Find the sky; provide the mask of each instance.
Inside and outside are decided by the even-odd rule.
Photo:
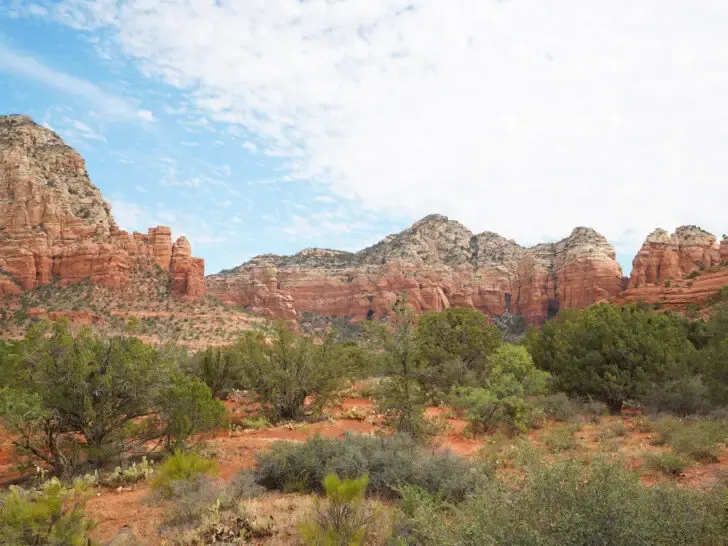
[[[121,228],[142,231],[159,223],[190,239],[194,255],[205,257],[207,273],[235,266],[261,253],[289,254],[313,246],[357,251],[433,212],[446,215],[476,232],[493,230],[526,246],[565,238],[575,226],[592,226],[613,244],[626,275],[643,239],[654,229],[694,223],[718,235],[728,230],[724,215],[728,186],[728,3],[723,0],[612,0],[608,2],[517,0],[0,0],[0,113],[24,113],[57,132],[84,156],[92,180],[104,193]]]

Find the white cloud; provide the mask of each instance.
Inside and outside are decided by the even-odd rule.
[[[108,27],[124,55],[136,60],[142,72],[186,91],[200,124],[209,119],[231,124],[230,133],[253,135],[270,156],[291,158],[291,178],[324,181],[336,195],[357,198],[366,209],[416,218],[432,211],[448,214],[476,230],[490,229],[526,243],[563,237],[577,224],[592,225],[631,251],[653,227],[696,222],[719,233],[725,226],[724,211],[728,188],[722,181],[728,169],[725,96],[728,91],[728,4],[722,0],[564,1],[402,0],[351,0],[334,2],[286,0],[163,2],[62,0],[53,15],[78,28]],[[315,231],[300,217],[293,226]]]
[[[87,81],[46,66],[33,57],[17,53],[0,43],[0,71],[8,71],[32,79],[66,93],[78,96],[91,102],[107,116],[117,118],[134,118],[137,114],[133,104],[122,98],[106,92],[99,87]]]
[[[103,142],[108,142],[104,135],[97,131],[93,129],[85,123],[79,120],[67,120],[74,129],[73,134],[75,136],[79,136],[82,138],[89,140],[97,140]]]
[[[337,202],[336,201],[336,200],[330,196],[326,195],[316,195],[313,200],[317,202],[329,204]]]
[[[139,110],[137,113],[138,117],[143,121],[151,123],[156,121],[156,119],[151,111],[147,110]]]
[[[237,216],[233,216],[231,219],[232,222],[235,223],[243,223],[242,219]]]
[[[149,191],[145,188],[139,185],[136,185],[135,188],[138,191],[145,194]]]
[[[147,229],[144,223],[144,211],[137,205],[124,200],[123,198],[117,197],[110,200],[112,207],[112,213],[117,223],[121,229],[132,231],[136,230],[138,231]]]

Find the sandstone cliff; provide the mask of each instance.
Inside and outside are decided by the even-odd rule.
[[[668,280],[679,279],[695,271],[708,269],[720,263],[727,256],[721,257],[721,246],[716,242],[716,237],[696,226],[682,226],[677,228],[674,234],[670,235],[664,230],[658,228],[648,236],[633,261],[633,267],[629,284],[630,288],[647,283],[660,283]],[[728,246],[723,245],[723,253],[728,255]]]
[[[663,229],[657,229],[648,236],[633,261],[633,267],[628,288],[613,299],[613,304],[642,302],[654,305],[658,309],[681,311],[691,308],[695,310],[704,309],[720,300],[719,291],[728,284],[728,239],[724,238],[719,244],[716,237],[696,226],[681,226],[671,235]]]
[[[129,269],[140,266],[153,267],[155,263],[168,273],[173,293],[195,299],[205,295],[204,260],[191,257],[190,244],[182,237],[173,246],[169,227],[150,228],[147,234],[124,232],[116,226],[109,206],[89,179],[83,158],[53,132],[37,125],[27,115],[0,116],[0,294],[15,294],[55,282],[63,285],[89,278],[92,282],[111,288],[119,288],[129,283]]]
[[[557,243],[525,248],[497,234],[488,232],[476,235],[459,223],[439,215],[430,215],[401,233],[389,236],[376,245],[356,253],[317,249],[308,249],[288,257],[269,255],[260,256],[230,271],[207,277],[208,293],[226,303],[241,306],[270,317],[291,319],[303,312],[348,316],[358,319],[379,317],[387,313],[399,292],[407,292],[409,301],[417,311],[435,311],[455,306],[476,308],[492,316],[508,314],[521,315],[530,323],[539,323],[562,308],[581,307],[616,295],[621,289],[621,269],[615,258],[614,250],[604,237],[589,228],[576,228],[569,237]]]

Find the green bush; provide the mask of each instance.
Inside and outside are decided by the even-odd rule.
[[[645,458],[645,466],[649,469],[661,472],[667,475],[674,476],[679,476],[691,462],[681,455],[671,452],[665,452],[663,453],[658,453],[648,454]]]
[[[577,445],[575,434],[580,428],[578,424],[573,424],[562,427],[556,428],[544,436],[544,444],[553,452],[561,452],[574,449]]]
[[[666,383],[656,387],[644,397],[644,405],[652,411],[658,413],[665,412],[682,416],[702,414],[708,413],[713,407],[710,398],[710,391],[701,376],[696,375]]]
[[[432,393],[436,397],[448,394],[453,386],[475,386],[482,383],[482,379],[492,365],[488,361],[501,344],[502,334],[495,325],[488,323],[486,318],[479,310],[462,308],[450,308],[440,312],[427,314],[421,317],[416,328],[417,346],[423,359],[425,370],[419,379],[428,393]]]
[[[374,515],[365,497],[368,480],[366,475],[357,479],[340,479],[334,474],[329,474],[324,478],[323,485],[326,497],[325,504],[317,500],[313,513],[298,525],[298,530],[303,543],[308,546],[361,546],[372,543],[367,540],[367,535],[372,533],[368,528],[374,522]]]
[[[701,462],[717,462],[719,457],[719,449],[721,444],[725,444],[728,434],[728,426],[724,421],[719,421],[699,419],[683,420],[672,417],[663,417],[655,422],[655,430],[657,435],[654,441],[656,445],[670,444],[679,453],[690,457]]]
[[[540,394],[545,391],[549,374],[535,368],[530,356],[524,347],[507,344],[502,344],[492,356],[489,363],[491,367],[485,379],[485,387],[469,387],[457,389],[452,399],[453,406],[465,412],[465,417],[470,423],[472,430],[476,433],[488,432],[501,423],[525,431],[530,409],[525,399],[526,396]]]
[[[198,476],[208,474],[215,474],[218,470],[218,466],[216,462],[205,458],[194,452],[187,452],[178,450],[168,457],[160,467],[151,483],[153,489],[160,491],[162,495],[167,496],[171,494],[172,483],[180,481],[188,481]]]
[[[195,432],[212,430],[223,424],[226,409],[223,403],[213,398],[212,394],[208,386],[196,377],[175,374],[170,377],[169,384],[162,390],[160,398],[157,403],[158,413],[164,425],[164,435],[168,447],[175,447],[184,446],[187,439]]]
[[[212,347],[199,352],[192,356],[185,365],[185,372],[196,377],[207,385],[214,396],[225,399],[234,389],[243,387],[244,377],[244,371],[241,353],[233,348],[227,347],[222,348]]]
[[[399,488],[406,485],[416,485],[447,500],[458,501],[474,490],[479,480],[470,462],[448,452],[433,452],[422,447],[404,436],[378,437],[347,435],[342,439],[328,439],[317,436],[303,443],[275,442],[271,449],[257,454],[256,473],[256,482],[269,489],[321,492],[324,477],[332,473],[345,479],[352,479],[365,475],[369,476],[369,492],[394,499],[399,496]]]
[[[246,332],[234,349],[240,353],[245,368],[245,381],[258,397],[268,415],[273,422],[302,419],[307,413],[317,413],[330,403],[333,397],[343,384],[343,380],[349,372],[348,367],[351,363],[347,352],[334,344],[332,335],[327,335],[322,344],[314,343],[313,338],[292,334],[285,323],[275,323],[269,343],[261,333]]]
[[[579,412],[579,404],[575,401],[571,399],[564,393],[557,393],[535,398],[535,406],[542,408],[546,416],[551,418],[559,422],[567,422],[572,420],[578,416]]]
[[[639,400],[659,384],[684,377],[686,361],[693,355],[695,349],[688,338],[688,330],[683,320],[673,315],[648,311],[636,306],[618,307],[606,304],[600,304],[581,310],[569,310],[544,324],[540,333],[532,332],[527,339],[527,344],[536,365],[552,374],[556,388],[574,396],[592,397],[607,404],[612,411],[619,411],[626,400]]]
[[[87,496],[86,488],[79,480],[70,488],[64,487],[60,481],[55,478],[44,483],[39,490],[24,490],[18,487],[11,487],[9,491],[0,495],[0,544],[17,545],[51,545],[86,546],[91,543],[87,533],[94,527],[94,522],[84,515],[84,506]]]
[[[448,546],[518,544],[535,544],[547,546],[574,545],[642,545],[663,544],[713,546],[725,544],[726,513],[724,491],[705,492],[679,488],[670,483],[643,487],[638,475],[625,469],[622,462],[599,458],[589,464],[574,461],[534,462],[526,469],[523,480],[512,483],[492,479],[460,505],[452,506],[419,490],[405,490],[402,504],[403,518],[396,527],[399,544]]]

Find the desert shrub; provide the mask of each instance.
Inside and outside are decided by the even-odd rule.
[[[174,544],[196,546],[202,544],[240,544],[272,534],[270,522],[264,526],[258,525],[250,516],[240,501],[255,496],[248,480],[244,480],[244,486],[236,479],[227,488],[220,481],[214,481],[205,475],[197,474],[191,478],[170,482],[165,505],[165,527],[162,535]]]
[[[427,392],[435,396],[447,394],[453,386],[476,386],[490,367],[488,360],[501,344],[502,334],[495,325],[489,323],[484,315],[476,309],[450,308],[441,312],[427,314],[421,317],[416,327],[417,345],[424,362],[424,369],[419,379]]]
[[[211,347],[197,353],[188,359],[185,366],[185,372],[196,377],[207,385],[214,396],[225,399],[234,389],[243,388],[244,374],[243,365],[240,352],[228,347],[221,348]]]
[[[451,501],[460,501],[477,486],[478,479],[470,462],[448,452],[432,452],[417,445],[414,441],[403,436],[377,437],[347,435],[342,439],[327,439],[317,436],[302,443],[277,442],[267,451],[257,454],[256,482],[269,489],[321,492],[324,477],[332,472],[343,479],[351,479],[365,475],[369,476],[369,492],[385,497],[396,498],[400,487],[409,484],[415,485]]]
[[[697,270],[696,270],[684,276],[685,279],[694,279],[700,276],[701,272]]]
[[[0,422],[11,432],[14,445],[24,459],[33,464],[46,464],[57,476],[70,475],[80,464],[89,463],[98,466],[133,449],[144,449],[148,441],[169,434],[180,440],[205,427],[205,420],[199,418],[212,406],[211,396],[194,388],[193,380],[172,374],[178,353],[168,348],[158,350],[132,337],[97,335],[89,329],[74,331],[67,320],[53,324],[43,323],[31,329],[15,351],[15,374],[0,392]]]
[[[525,431],[530,408],[526,401],[526,396],[544,393],[549,375],[535,367],[525,347],[503,344],[491,355],[489,363],[490,368],[484,380],[484,387],[469,387],[456,389],[452,402],[455,407],[465,412],[465,417],[475,433],[487,432],[500,423]]]
[[[581,310],[570,310],[545,323],[540,333],[532,332],[527,339],[527,345],[536,365],[552,374],[556,388],[574,396],[592,397],[607,404],[612,411],[619,411],[626,400],[638,400],[659,384],[684,377],[686,362],[694,353],[694,348],[687,336],[687,329],[682,319],[673,315],[652,312],[637,306],[618,307],[605,304],[600,304]]]
[[[691,462],[681,455],[671,452],[665,452],[663,453],[652,453],[645,456],[645,466],[649,469],[663,473],[672,476],[679,476]]]
[[[610,425],[604,430],[597,434],[597,439],[603,442],[609,440],[626,436],[629,430],[625,424],[621,421],[619,421]]]
[[[701,376],[695,375],[690,377],[668,382],[666,384],[657,386],[644,397],[644,404],[649,410],[659,413],[664,412],[684,416],[709,413],[713,406],[710,399],[710,393]]]
[[[728,426],[725,422],[719,421],[698,419],[682,420],[672,417],[664,417],[655,422],[655,428],[657,435],[654,441],[657,445],[669,444],[679,453],[690,457],[697,461],[704,462],[718,462],[720,444],[725,444],[728,434]]]
[[[534,404],[538,407],[542,408],[546,416],[552,418],[556,421],[563,422],[567,422],[572,420],[578,416],[579,410],[579,403],[572,399],[562,392],[539,397],[535,399]]]
[[[207,385],[197,378],[173,373],[168,384],[162,390],[156,405],[158,415],[161,419],[164,427],[163,432],[168,448],[176,448],[185,445],[186,440],[195,432],[211,430],[222,424],[226,413],[226,409],[223,403],[215,399]]]
[[[414,313],[407,304],[406,293],[394,302],[388,324],[371,321],[363,323],[365,338],[370,348],[380,352],[384,367],[389,372],[390,376],[381,381],[377,390],[375,402],[378,410],[383,416],[384,424],[391,427],[396,431],[422,442],[428,442],[437,432],[437,428],[433,422],[425,417],[424,409],[431,397],[424,389],[420,381],[424,368],[424,362],[415,324],[416,320]]]
[[[365,495],[368,479],[366,475],[357,479],[340,479],[334,474],[329,474],[324,478],[323,485],[326,498],[325,502],[321,502],[317,499],[313,512],[303,521],[299,523],[298,530],[303,543],[309,546],[361,546],[372,543],[372,531],[369,527],[375,522],[375,514],[370,503],[365,499]]]
[[[151,483],[153,489],[160,491],[163,496],[169,496],[172,492],[172,487],[175,482],[191,480],[197,476],[216,473],[218,468],[217,464],[214,460],[207,459],[194,452],[189,452],[178,450],[168,457],[160,466]]]
[[[544,443],[548,448],[550,450],[557,453],[574,449],[578,445],[574,434],[580,429],[579,425],[574,424],[554,429],[544,436]]]
[[[84,507],[87,496],[86,488],[81,481],[77,481],[72,487],[66,487],[56,478],[46,481],[38,490],[25,490],[18,487],[11,487],[9,491],[0,495],[0,544],[17,545],[54,545],[85,546],[91,543],[88,534],[95,524],[84,513]]]
[[[265,337],[258,332],[246,332],[234,349],[239,351],[244,365],[246,383],[259,398],[272,422],[301,419],[308,413],[317,413],[329,403],[334,395],[340,388],[347,373],[347,360],[333,343],[333,336],[327,335],[323,343],[315,344],[313,338],[292,334],[284,323],[280,322],[273,327],[270,343],[266,342]],[[307,406],[306,402],[309,397],[312,401]]]
[[[523,479],[514,484],[496,480],[487,481],[482,488],[460,505],[452,506],[420,491],[408,491],[402,504],[403,520],[396,526],[401,544],[451,546],[485,544],[594,545],[630,544],[635,545],[672,544],[703,546],[724,544],[726,519],[723,490],[710,493],[679,488],[672,484],[663,484],[647,487],[641,484],[638,475],[625,469],[622,462],[599,458],[588,465],[576,461],[536,462],[527,469]]]

